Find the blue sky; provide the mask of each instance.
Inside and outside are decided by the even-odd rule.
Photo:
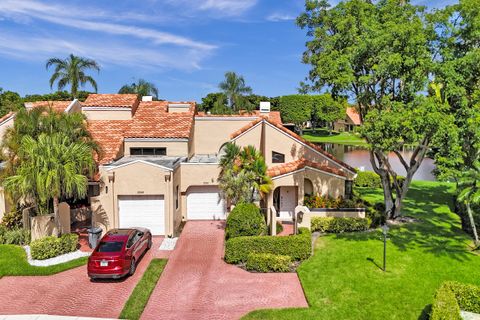
[[[45,61],[51,57],[63,58],[72,53],[97,60],[101,65],[101,73],[93,75],[97,81],[99,93],[114,93],[124,84],[143,78],[156,84],[163,99],[176,100],[198,100],[207,93],[216,91],[225,71],[234,71],[243,75],[256,94],[272,96],[296,93],[298,85],[307,73],[308,67],[300,62],[306,39],[305,33],[295,25],[294,19],[303,9],[304,0],[86,0],[0,0],[0,87],[24,94],[51,92],[48,82],[50,74],[45,68]],[[453,3],[454,0],[417,0],[413,3],[437,7]]]

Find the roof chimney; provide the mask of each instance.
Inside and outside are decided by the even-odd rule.
[[[145,102],[149,102],[153,101],[153,96],[142,96],[142,101]]]
[[[263,113],[269,113],[271,108],[271,103],[269,102],[260,102],[260,112]]]

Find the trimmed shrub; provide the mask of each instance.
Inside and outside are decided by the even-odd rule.
[[[364,231],[368,229],[370,225],[371,221],[365,218],[345,218],[323,217],[312,217],[311,222],[311,227],[312,231],[317,231],[329,233],[337,233],[359,231]]]
[[[467,311],[475,313],[480,313],[480,287],[473,285],[469,284],[465,284],[454,282],[447,282],[443,285],[447,287],[454,293],[456,298],[457,302],[461,309]]]
[[[460,314],[460,308],[457,302],[455,295],[448,285],[444,284],[437,290],[431,312],[430,317],[431,320],[461,320],[462,318]]]
[[[74,234],[65,234],[60,237],[50,236],[40,239],[33,241],[30,245],[32,259],[42,260],[55,257],[63,254],[71,252],[76,251],[78,242],[78,235]]]
[[[249,203],[241,203],[236,206],[229,215],[227,219],[226,224],[225,235],[227,239],[243,236],[254,236],[265,235],[267,231],[267,228],[265,220],[259,209],[255,204]]]
[[[26,245],[30,244],[30,231],[25,229],[20,228],[16,228],[11,230],[5,229],[2,231],[0,231],[0,244]]]
[[[226,241],[225,250],[225,262],[234,264],[246,261],[250,253],[268,253],[276,255],[281,255],[290,256],[292,260],[299,261],[307,259],[311,254],[312,249],[311,236],[311,232],[306,228],[299,228],[299,235],[283,236],[253,236],[232,238]]]
[[[1,224],[5,226],[9,229],[17,229],[21,227],[22,225],[22,215],[21,211],[16,211],[16,210],[12,208],[13,209],[9,212],[4,214],[3,218],[2,216]]]
[[[372,171],[361,171],[357,172],[357,177],[356,177],[354,182],[355,186],[359,187],[378,188],[382,188],[380,176],[374,172]]]
[[[366,216],[371,220],[371,224],[370,226],[371,228],[375,228],[384,224],[385,224],[386,220],[385,210],[385,206],[383,202],[378,202],[373,205],[367,205]]]
[[[334,198],[329,196],[324,196],[318,194],[314,195],[306,195],[304,199],[304,205],[310,208],[328,208],[332,209],[347,208],[363,208],[364,204],[358,199],[354,200],[349,199],[345,199],[341,197]]]
[[[246,265],[246,269],[249,270],[261,272],[286,272],[290,271],[290,267],[292,263],[292,260],[290,256],[270,254],[271,253],[251,253],[247,256]]]

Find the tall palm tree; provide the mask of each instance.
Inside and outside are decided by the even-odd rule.
[[[139,79],[136,83],[133,83],[129,85],[125,85],[121,87],[118,93],[124,94],[128,93],[132,94],[136,94],[140,96],[152,96],[156,99],[158,99],[158,88],[151,82],[149,82],[143,79]]]
[[[24,136],[19,150],[23,160],[17,169],[16,174],[6,178],[3,185],[7,191],[24,199],[37,198],[39,204],[44,205],[53,199],[54,216],[58,231],[60,229],[58,212],[59,198],[72,198],[81,199],[87,195],[88,185],[88,177],[94,176],[95,168],[95,162],[91,148],[87,143],[80,141],[74,141],[63,133],[47,134],[42,132],[36,141],[30,136]]]
[[[473,234],[476,247],[480,245],[480,243],[475,223],[471,206],[473,204],[480,205],[480,161],[476,160],[473,165],[468,171],[464,172],[460,178],[458,185],[460,192],[457,199],[465,204],[472,229]]]
[[[51,66],[54,66],[54,72],[50,79],[50,87],[53,88],[54,83],[57,81],[58,90],[63,90],[69,83],[71,87],[70,94],[76,99],[79,86],[83,87],[89,82],[97,93],[97,82],[90,76],[86,75],[85,71],[91,69],[100,72],[100,67],[98,63],[91,59],[80,57],[71,54],[66,59],[54,58],[49,59],[46,63],[46,67],[47,71]]]
[[[225,73],[225,79],[219,84],[219,88],[224,92],[227,97],[229,106],[232,110],[239,111],[242,107],[242,101],[245,105],[245,109],[249,109],[248,104],[245,99],[242,99],[244,95],[253,93],[251,87],[247,86],[243,77],[242,76],[230,71]]]

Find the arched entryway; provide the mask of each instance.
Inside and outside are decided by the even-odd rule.
[[[307,178],[304,178],[304,194],[307,195],[313,195],[314,191],[313,188],[313,184],[311,180]]]

